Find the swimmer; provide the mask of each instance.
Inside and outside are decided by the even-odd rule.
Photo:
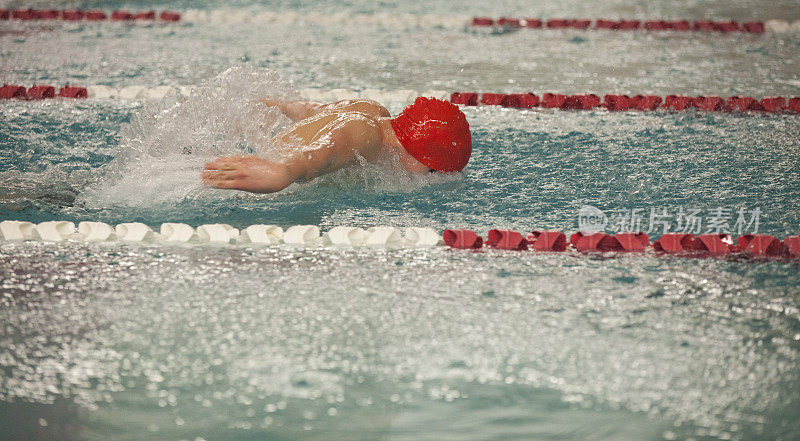
[[[289,101],[259,100],[268,106],[274,106],[296,123],[275,136],[273,142],[277,145],[291,145],[293,153],[279,162],[267,160],[254,155],[222,157],[206,164],[202,179],[206,186],[260,193],[275,193],[295,182],[309,181],[342,168],[359,163],[359,158],[373,162],[385,153],[396,155],[405,169],[413,173],[442,172],[458,172],[466,166],[471,154],[471,136],[465,115],[454,104],[433,98],[420,97],[395,118],[391,118],[387,109],[372,100],[345,100],[330,104],[301,101]]]

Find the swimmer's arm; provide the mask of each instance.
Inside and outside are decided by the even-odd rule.
[[[282,113],[294,121],[298,121],[309,117],[319,113],[324,110],[328,105],[311,101],[283,101],[263,99],[259,101],[269,106],[277,106]]]
[[[359,156],[372,161],[377,155],[381,145],[382,135],[376,127],[360,125],[349,130],[341,129],[331,134],[326,142],[315,144],[313,149],[306,150],[299,152],[280,163],[253,156],[220,158],[205,165],[202,180],[208,186],[224,189],[233,189],[261,193],[271,193],[279,191],[298,181],[307,181],[357,162]]]

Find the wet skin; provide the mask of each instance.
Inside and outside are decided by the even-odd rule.
[[[232,156],[219,158],[206,164],[201,180],[208,186],[225,189],[233,189],[261,193],[270,193],[280,191],[294,182],[307,181],[358,162],[359,157],[372,162],[384,151],[398,155],[401,164],[410,172],[429,172],[429,168],[408,154],[399,142],[391,125],[390,113],[382,106],[371,100],[348,100],[326,105],[305,101],[283,102],[262,100],[267,106],[277,106],[287,116],[297,122],[273,138],[274,145],[291,146],[293,153],[280,162],[271,161],[255,156]]]

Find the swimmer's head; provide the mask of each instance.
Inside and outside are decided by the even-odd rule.
[[[464,114],[454,105],[448,102],[434,98],[419,97],[399,115],[391,121],[395,134],[406,151],[422,164],[436,171],[445,172],[461,171],[467,164],[471,153],[471,136],[468,123]]]

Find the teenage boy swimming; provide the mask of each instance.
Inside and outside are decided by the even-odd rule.
[[[347,100],[326,104],[303,101],[286,101],[260,100],[268,106],[276,106],[295,123],[274,137],[275,144],[292,147],[290,156],[280,161],[271,161],[255,156],[232,156],[219,158],[206,164],[201,178],[207,186],[261,193],[277,192],[296,182],[307,181],[359,162],[359,158],[373,162],[384,153],[396,155],[406,170],[417,173],[432,172],[458,172],[466,166],[471,154],[471,136],[465,115],[453,104],[438,99],[419,97],[398,116],[392,119],[387,109],[372,100]]]

